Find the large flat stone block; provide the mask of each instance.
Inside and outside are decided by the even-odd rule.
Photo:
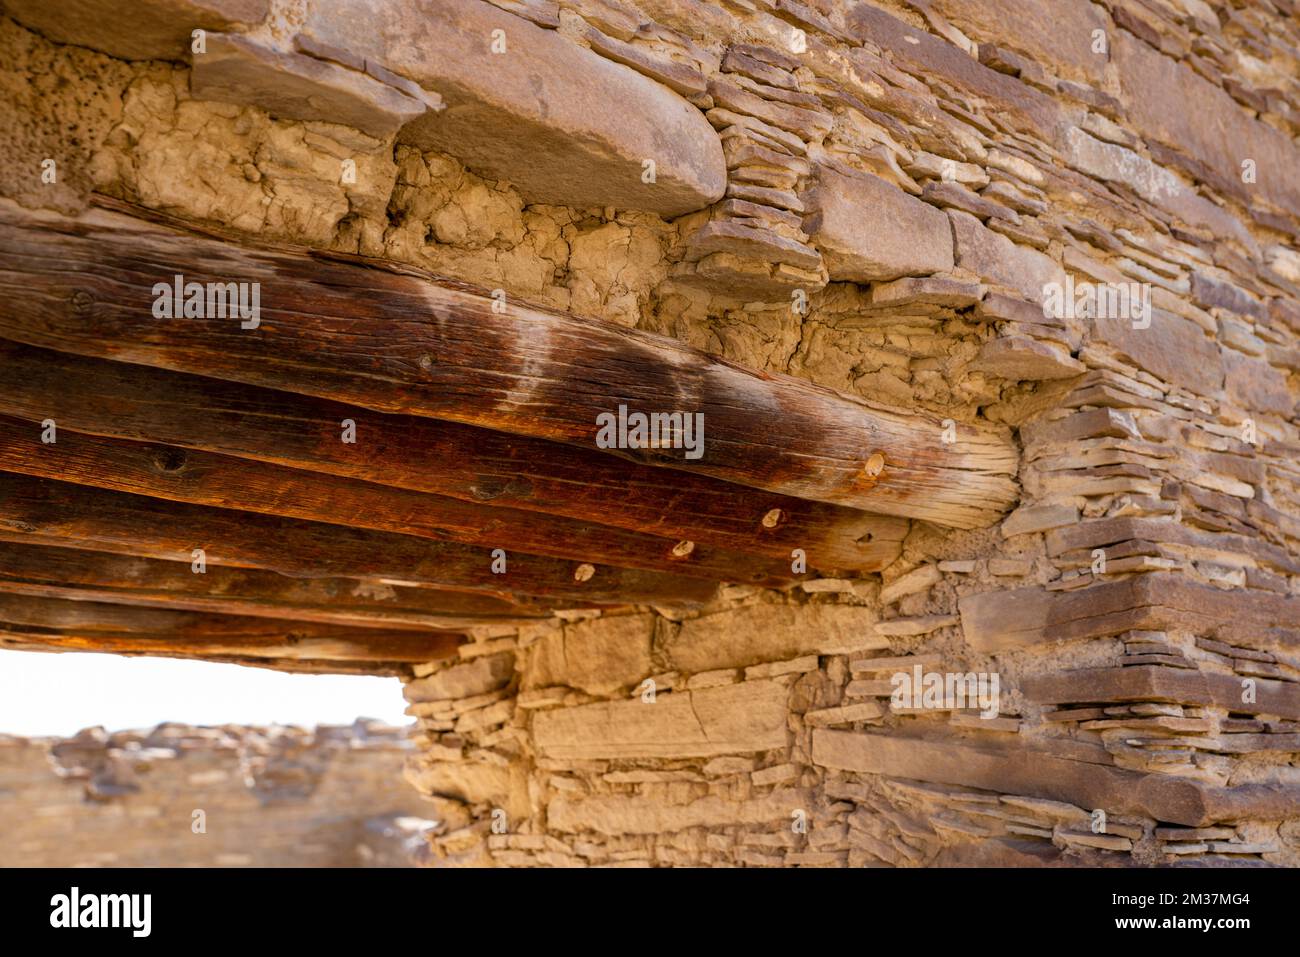
[[[787,686],[778,681],[753,681],[689,692],[681,691],[658,695],[652,703],[639,697],[538,713],[534,721],[534,738],[540,752],[547,757],[568,759],[633,758],[680,758],[733,754],[784,748],[787,742],[786,719]]]
[[[722,197],[727,181],[721,142],[701,112],[669,88],[521,18],[476,0],[313,0],[302,32],[313,40],[376,63],[442,96],[448,109],[407,126],[401,139],[420,148],[451,152],[477,173],[510,182],[530,201],[551,204],[642,209],[670,217],[705,207]]]
[[[1247,115],[1224,90],[1187,67],[1122,31],[1114,31],[1112,51],[1129,117],[1142,136],[1165,144],[1216,175],[1215,186],[1248,203],[1261,195],[1294,215],[1300,212],[1300,182],[1294,172],[1300,165],[1300,150],[1276,129]],[[1243,161],[1254,160],[1258,180],[1252,184],[1242,180]]]
[[[221,31],[248,27],[262,22],[269,13],[270,0],[66,0],[4,0],[0,8],[22,24],[57,42],[86,47],[126,60],[180,59],[189,53],[192,30]]]
[[[953,264],[952,232],[944,213],[877,177],[823,166],[818,169],[818,184],[807,200],[811,211],[804,221],[804,230],[823,254],[831,279],[862,282],[894,279],[952,270]]]
[[[1203,783],[1169,775],[1145,774],[1107,766],[1059,758],[1030,750],[986,749],[950,742],[907,739],[819,728],[813,732],[813,762],[822,767],[944,784],[951,784],[1063,801],[1088,809],[1101,808],[1111,813],[1144,814],[1161,821],[1197,826],[1213,820],[1213,804]]]
[[[361,72],[306,55],[281,52],[237,35],[209,34],[206,53],[194,55],[191,87],[194,97],[257,106],[277,118],[334,122],[353,127],[382,140],[392,135],[405,124],[424,114],[429,104]]]

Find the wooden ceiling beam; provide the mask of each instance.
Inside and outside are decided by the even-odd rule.
[[[123,650],[114,652],[123,657],[163,657],[251,667],[290,673],[393,677],[409,678],[413,673],[411,662],[374,659],[355,660],[260,657],[211,653],[194,653],[162,648],[156,651],[136,652]],[[47,643],[43,640],[21,635],[12,636],[0,631],[0,649],[44,653],[70,653],[84,650]],[[103,649],[85,649],[91,651],[99,651]]]
[[[130,494],[0,472],[0,539],[67,546],[176,561],[190,561],[195,549],[203,549],[205,563],[263,569],[303,578],[335,577],[364,578],[509,596],[514,594],[603,603],[692,604],[707,601],[717,590],[714,582],[695,578],[507,552],[504,573],[492,572],[493,556],[485,549],[404,535],[261,514],[171,502]]]
[[[965,528],[988,525],[1015,503],[1016,449],[1007,431],[955,425],[955,442],[937,417],[882,407],[785,375],[747,370],[662,336],[495,299],[486,292],[400,265],[305,249],[234,243],[198,235],[180,222],[161,226],[101,210],[77,220],[0,204],[0,336],[37,346],[184,371],[344,401],[385,412],[416,414],[593,449],[600,417],[624,408],[633,412],[703,415],[704,455],[688,460],[682,448],[607,449],[608,453],[790,495]],[[237,318],[155,317],[156,288],[166,288],[178,275],[187,283],[258,283],[260,309],[255,328]],[[160,218],[117,203],[119,210]]]
[[[692,542],[687,546],[674,540],[550,515],[464,502],[456,499],[223,455],[151,443],[106,438],[60,429],[54,443],[43,442],[41,424],[0,415],[0,470],[180,502],[401,534],[480,547],[487,563],[493,550],[663,572],[705,579],[777,587],[797,580],[789,560],[738,553]]]
[[[457,631],[480,626],[526,624],[547,618],[555,606],[537,601],[513,603],[485,594],[386,585],[381,582],[333,578],[292,578],[265,570],[209,565],[204,574],[194,574],[189,562],[169,561],[72,548],[0,541],[0,593],[283,619],[381,629]]]
[[[0,633],[11,639],[31,639],[62,650],[118,653],[250,656],[262,658],[356,661],[383,660],[418,663],[453,656],[464,638],[457,634],[419,631],[382,631],[316,623],[138,607],[5,594],[0,594]]]
[[[642,465],[593,451],[428,418],[378,413],[336,402],[141,366],[105,361],[0,341],[0,412],[37,423],[53,419],[57,427],[94,435],[155,442],[450,497],[461,501],[569,518],[781,561],[788,570],[794,549],[803,551],[809,571],[829,574],[877,571],[897,558],[909,526],[908,520],[747,488],[700,475]],[[356,443],[342,442],[342,422],[354,422]]]

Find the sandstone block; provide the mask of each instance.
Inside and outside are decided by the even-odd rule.
[[[561,833],[589,831],[609,835],[669,833],[695,827],[721,828],[731,825],[788,824],[793,811],[809,807],[811,794],[806,790],[782,789],[760,797],[738,801],[711,795],[688,803],[674,804],[648,797],[616,795],[578,799],[564,797],[553,800],[548,806],[547,821],[550,827]]]
[[[989,558],[986,564],[987,570],[991,575],[1001,577],[1024,577],[1031,573],[1034,563],[1028,559],[1006,558]]]
[[[753,681],[692,691],[679,691],[658,695],[652,703],[638,698],[539,712],[534,719],[534,740],[539,751],[547,757],[563,759],[704,757],[785,748],[788,688],[780,681]]]
[[[21,23],[55,42],[86,47],[126,60],[168,59],[179,60],[189,54],[192,30],[227,31],[251,27],[265,20],[270,8],[270,0],[134,0],[124,3],[113,0],[61,0],[55,4],[48,0],[3,0],[4,11]]]
[[[707,223],[687,239],[689,259],[699,259],[716,252],[728,252],[769,262],[779,262],[805,269],[815,270],[821,267],[822,258],[817,251],[802,243],[781,236],[771,230],[751,227],[721,220],[716,220]]]
[[[666,641],[665,652],[675,668],[692,673],[730,667],[746,666],[769,661],[782,661],[810,654],[836,654],[887,647],[887,642],[871,630],[878,616],[871,608],[843,605],[811,605],[802,607],[761,605],[730,610],[685,621],[677,632]]]
[[[404,695],[411,704],[427,702],[458,700],[488,693],[508,684],[513,673],[514,655],[509,653],[479,657],[465,664],[458,664],[407,683],[404,688]]]
[[[979,275],[988,281],[1001,284],[1019,292],[1025,299],[1038,303],[1044,302],[1050,283],[1064,288],[1065,273],[1062,267],[1044,253],[1016,244],[1006,237],[988,229],[973,216],[959,210],[950,210],[948,214],[952,223],[958,265]]]
[[[1022,325],[1033,325],[1060,326],[1061,320],[1050,314],[1050,310],[1041,305],[995,293],[990,293],[975,307],[975,316],[987,322],[1010,322]]]
[[[955,209],[967,212],[982,220],[999,219],[1018,225],[1021,219],[1015,211],[984,197],[959,183],[953,182],[934,182],[926,184],[922,192],[922,200],[939,207]]]
[[[1300,690],[1294,682],[1255,679],[1255,699],[1249,701],[1243,694],[1242,680],[1237,676],[1152,665],[1141,665],[1131,667],[1089,668],[1027,678],[1021,688],[1029,699],[1039,703],[1060,704],[1083,702],[1133,702],[1170,701],[1188,705],[1208,705],[1250,714],[1269,714],[1289,718],[1300,717]]]
[[[1211,789],[1199,782],[1160,774],[1143,774],[1101,765],[1055,757],[1028,749],[988,750],[956,743],[892,738],[883,735],[823,729],[813,731],[813,762],[823,767],[945,784],[953,784],[1062,801],[1085,808],[1104,808],[1113,813],[1136,813],[1179,824],[1198,825],[1208,822],[1211,802],[1204,792]]]
[[[942,580],[942,575],[934,563],[926,563],[899,576],[883,586],[880,592],[880,601],[882,605],[888,605],[910,595],[926,591]]]
[[[886,710],[884,706],[876,702],[865,702],[856,704],[808,712],[805,715],[805,721],[811,727],[823,727],[838,724],[845,724],[862,721],[873,721],[883,716]]]
[[[633,45],[620,39],[608,36],[592,27],[583,32],[584,38],[604,57],[627,66],[663,84],[683,96],[698,96],[706,91],[705,75],[696,64],[688,65],[666,57],[650,55],[646,47]]]
[[[1150,323],[1146,328],[1135,328],[1133,320],[1122,318],[1098,318],[1090,321],[1090,341],[1104,342],[1141,367],[1164,380],[1191,390],[1201,395],[1215,395],[1223,384],[1224,366],[1219,349],[1193,321],[1164,310],[1151,308]]]
[[[1204,169],[1214,174],[1215,186],[1249,203],[1257,192],[1293,214],[1300,213],[1300,182],[1282,172],[1300,167],[1300,150],[1286,137],[1268,125],[1251,117],[1222,89],[1179,62],[1120,30],[1113,34],[1112,54],[1129,115],[1140,133],[1198,161]],[[1241,163],[1244,158],[1254,159],[1261,174],[1257,182],[1248,186],[1241,179]],[[1187,103],[1195,103],[1196,109],[1187,109]]]
[[[885,283],[873,284],[871,291],[871,305],[887,305],[894,308],[913,305],[937,306],[960,309],[973,305],[980,301],[982,290],[979,283],[943,277],[913,278],[909,277]]]
[[[720,77],[709,81],[708,90],[714,101],[719,107],[744,115],[749,115],[808,140],[817,139],[829,132],[832,122],[830,115],[819,109],[809,109],[762,98],[743,89],[731,80]]]
[[[1062,75],[1083,79],[1100,86],[1105,78],[1107,55],[1093,52],[1093,30],[1109,28],[1110,24],[1102,8],[1091,3],[1060,3],[1055,0],[934,0],[933,6],[955,26],[974,39],[1008,44],[1038,62],[1055,66]]]
[[[1221,356],[1225,373],[1224,386],[1230,399],[1248,411],[1270,413],[1289,417],[1299,398],[1289,390],[1287,375],[1264,360],[1251,358],[1226,349]]]
[[[1127,148],[1100,140],[1078,128],[1071,127],[1065,134],[1066,157],[1071,165],[1090,176],[1108,182],[1120,183],[1151,203],[1172,213],[1191,225],[1211,229],[1220,234],[1235,237],[1248,246],[1251,241],[1237,219],[1187,186],[1172,172]]]
[[[1140,607],[1141,599],[1132,580],[1105,584],[1073,592],[1051,592],[1039,587],[995,591],[963,596],[958,603],[965,639],[973,648],[988,652],[1008,650],[1047,641],[1115,634],[1141,626],[1132,613]]]
[[[190,88],[196,98],[256,106],[281,119],[326,121],[350,126],[381,140],[429,110],[428,103],[366,74],[303,54],[280,52],[243,37],[230,34],[208,34],[206,53],[195,56]]]
[[[752,666],[745,669],[745,678],[749,680],[764,678],[775,677],[786,674],[806,673],[817,670],[820,658],[816,655],[808,655],[787,661],[779,661]]]
[[[1069,443],[1084,439],[1107,437],[1138,439],[1142,437],[1130,413],[1122,410],[1107,408],[1099,408],[1048,421],[1027,423],[1021,430],[1022,438],[1027,445],[1037,443]]]
[[[1025,506],[1015,511],[1004,520],[1001,530],[1004,537],[1026,534],[1031,534],[1075,523],[1079,517],[1078,509],[1071,506],[1060,505]]]
[[[581,207],[610,206],[674,216],[704,207],[722,197],[727,182],[720,140],[698,109],[667,87],[526,20],[476,0],[312,0],[302,31],[315,39],[363,56],[441,96],[448,107],[436,115],[428,114],[403,129],[401,139],[422,149],[450,152],[480,175],[510,181],[529,201]],[[493,53],[494,30],[505,45],[502,53]]]
[[[943,213],[879,178],[823,165],[818,170],[818,182],[808,199],[812,211],[804,220],[804,230],[823,254],[832,279],[865,282],[950,271],[953,266],[952,233]]]
[[[561,685],[580,689],[590,694],[604,695],[636,685],[653,671],[651,647],[655,615],[645,614],[610,616],[567,625],[560,631],[550,633],[530,649],[523,677],[523,688],[530,689]]]
[[[963,49],[925,30],[915,28],[892,14],[869,4],[860,3],[849,6],[844,15],[847,26],[853,34],[890,53],[895,63],[912,74],[930,77],[964,90],[1007,114],[1016,128],[1028,131],[1049,142],[1062,121],[1064,109],[1054,98],[1026,83],[985,66]],[[941,147],[925,147],[933,151],[941,151],[955,144],[948,142]]]
[[[1083,374],[1087,369],[1085,365],[1072,357],[1066,350],[1027,336],[1015,336],[990,340],[982,348],[972,367],[1014,381],[1039,381],[1069,378]]]
[[[926,634],[960,623],[960,617],[953,615],[928,615],[915,617],[892,619],[880,622],[875,627],[876,634],[890,636],[913,636]]]

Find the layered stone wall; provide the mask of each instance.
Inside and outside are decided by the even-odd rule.
[[[960,531],[914,522],[897,561],[877,577],[807,581],[789,593],[730,587],[709,608],[579,612],[521,631],[481,633],[455,663],[423,667],[405,689],[424,734],[407,776],[438,808],[432,848],[439,863],[853,865],[1093,863],[1300,864],[1300,469],[1296,406],[1300,367],[1298,22],[1292,0],[913,0],[909,2],[614,0],[187,4],[216,55],[187,53],[186,31],[128,48],[92,16],[45,22],[36,3],[7,0],[0,36],[6,82],[4,194],[24,204],[79,209],[95,191],[252,234],[399,260],[555,307],[675,336],[723,357],[959,422],[1010,425],[1022,443],[1021,504],[999,526]],[[996,709],[890,701],[894,674],[997,676]],[[1072,309],[1079,289],[1135,290],[1150,309]],[[64,157],[65,178],[41,184],[36,156]]]
[[[108,733],[96,727],[65,739],[0,737],[0,866],[76,867],[87,866],[307,866],[312,867],[413,866],[428,856],[421,833],[431,826],[428,804],[401,782],[401,766],[410,749],[404,730],[360,720],[352,726],[320,726],[312,731],[288,727],[195,727],[167,723],[150,730]]]

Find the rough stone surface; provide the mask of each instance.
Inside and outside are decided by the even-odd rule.
[[[206,53],[196,58],[190,86],[195,97],[256,106],[279,119],[326,121],[350,126],[378,139],[389,137],[404,125],[427,112],[427,103],[365,74],[325,61],[294,53],[280,53],[251,40],[235,35],[209,34]]]
[[[1114,60],[1128,109],[1139,132],[1173,148],[1214,173],[1215,185],[1248,200],[1252,186],[1243,181],[1242,161],[1253,159],[1260,174],[1254,185],[1262,195],[1294,215],[1300,212],[1300,184],[1284,171],[1295,169],[1300,162],[1300,150],[1285,136],[1239,109],[1228,93],[1179,62],[1125,32],[1115,32]],[[1182,104],[1196,101],[1198,110],[1186,110]],[[1200,121],[1206,114],[1215,117],[1210,125]]]
[[[878,616],[874,609],[844,605],[812,605],[801,610],[780,605],[768,607],[748,607],[688,620],[665,644],[672,666],[691,672],[741,665],[755,661],[794,658],[814,650],[841,653],[884,646],[868,632]]]
[[[804,219],[804,229],[824,255],[832,279],[857,281],[888,280],[911,275],[925,275],[950,270],[953,265],[952,233],[942,213],[877,177],[841,171],[823,166],[818,170],[818,184],[809,204],[814,211]]]
[[[1033,60],[1056,67],[1061,75],[1103,86],[1108,56],[1094,51],[1094,30],[1112,30],[1110,21],[1101,5],[1089,2],[1058,3],[1053,0],[933,0],[934,9],[973,40],[983,43],[993,43],[1021,52]],[[1008,25],[1013,23],[1016,29],[1008,31]]]
[[[544,757],[572,759],[648,758],[691,758],[769,750],[784,747],[786,740],[786,687],[778,681],[753,681],[720,687],[655,695],[653,701],[637,699],[540,712],[535,719],[536,746]]]
[[[574,313],[671,336],[730,361],[927,416],[937,449],[955,426],[997,424],[1018,434],[1020,501],[1000,525],[960,532],[899,523],[897,560],[874,576],[824,569],[781,591],[731,583],[701,607],[569,607],[535,625],[475,628],[456,659],[417,665],[405,686],[419,728],[405,778],[437,809],[427,848],[435,865],[595,866],[1300,865],[1300,796],[1292,766],[1300,734],[1300,472],[1300,321],[1295,170],[1300,30],[1283,0],[1254,4],[935,0],[904,4],[509,2],[347,2],[276,6],[301,12],[242,35],[279,55],[299,55],[448,109],[369,136],[366,117],[297,119],[246,91],[234,102],[196,99],[188,63],[126,62],[0,21],[1,194],[34,209],[81,209],[102,193],[236,236],[382,258]],[[1138,286],[1151,295],[1150,325],[1117,315],[1044,311],[1046,292],[1066,283]],[[895,677],[920,671],[952,682],[938,697],[894,701]],[[735,514],[755,540],[784,533],[780,514]],[[887,449],[844,482],[865,484],[890,463]],[[797,565],[804,544],[784,538],[777,557]],[[784,41],[795,22],[809,41],[796,57]],[[979,677],[999,679],[997,700],[979,702]],[[40,158],[58,159],[58,181],[40,182]],[[1107,811],[1108,834],[1087,827],[1094,809]]]
[[[108,733],[100,728],[87,729],[70,738],[19,738],[0,734],[0,809],[6,821],[6,839],[0,843],[0,867],[321,867],[412,867],[428,854],[421,832],[435,826],[433,806],[401,781],[402,763],[412,750],[403,730],[360,720],[352,726],[320,726],[311,731],[296,728],[208,727],[163,724],[149,730]],[[201,823],[194,816],[195,808],[204,811]]]
[[[193,30],[217,31],[252,28],[266,19],[271,7],[271,0],[132,0],[128,3],[118,3],[111,0],[61,0],[57,4],[39,0],[4,0],[0,7],[17,21],[56,42],[89,48],[124,60],[181,59],[190,53]]]
[[[510,182],[529,199],[541,203],[638,209],[672,216],[703,207],[721,197],[725,187],[725,166],[720,145],[700,113],[676,93],[630,69],[574,45],[557,34],[475,0],[404,0],[398,4],[377,0],[312,2],[303,32],[322,41],[372,59],[444,98],[446,110],[425,118],[403,130],[402,140],[424,150],[452,151],[476,172]],[[503,31],[504,53],[492,53],[494,31]],[[643,182],[647,161],[653,162],[654,182]]]
[[[957,265],[978,275],[986,281],[999,284],[1019,293],[1026,299],[1036,303],[1044,302],[1049,284],[1064,285],[1065,271],[1052,258],[1035,250],[1018,245],[1008,238],[988,229],[969,213],[952,209],[948,214],[951,219],[955,244]]]
[[[512,653],[507,652],[499,654],[481,656],[470,661],[414,681],[407,687],[407,699],[413,703],[421,703],[473,697],[493,691],[507,684],[513,672],[514,661]]]
[[[78,47],[57,47],[6,18],[0,18],[0,80],[6,94],[0,98],[0,164],[6,195],[32,208],[43,206],[73,213],[81,209],[93,185],[93,157],[123,115],[123,94],[133,74],[127,63]],[[54,162],[54,182],[42,177],[42,166],[48,159]]]
[[[1152,309],[1149,326],[1139,329],[1140,323],[1128,318],[1114,317],[1099,318],[1093,322],[1091,335],[1095,341],[1105,343],[1143,368],[1171,384],[1188,388],[1201,395],[1214,395],[1223,383],[1223,359],[1214,342],[1193,322],[1166,310]]]
[[[543,637],[530,657],[524,685],[527,689],[563,684],[597,695],[606,695],[637,684],[653,672],[652,644],[655,628],[655,615],[634,615],[603,618],[567,625]]]

